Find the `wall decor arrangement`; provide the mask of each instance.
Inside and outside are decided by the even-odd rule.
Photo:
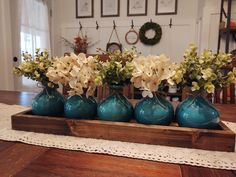
[[[92,18],[94,15],[94,0],[76,0],[76,18]]]
[[[166,15],[177,14],[177,0],[156,0],[156,15]]]
[[[101,0],[101,17],[118,17],[120,12],[120,0]]]
[[[127,0],[127,16],[146,16],[147,14],[148,4],[148,0]],[[94,17],[94,0],[76,0],[76,18],[90,18]],[[120,0],[101,0],[101,17],[119,17],[120,15]],[[155,6],[156,15],[172,15],[177,14],[177,12],[178,0],[156,0],[156,8]]]
[[[127,3],[127,16],[140,16],[147,15],[147,0],[128,0]]]

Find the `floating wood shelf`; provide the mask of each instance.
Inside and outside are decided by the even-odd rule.
[[[233,152],[235,148],[235,135],[224,123],[220,122],[219,126],[216,130],[190,128],[180,127],[175,123],[169,126],[147,125],[139,124],[133,121],[128,123],[120,122],[113,122],[97,120],[83,120],[69,119],[61,117],[53,117],[33,115],[31,111],[25,111],[12,116],[12,129],[26,131],[61,135],[65,135],[81,137],[101,139],[110,140],[130,142],[149,144],[158,145],[162,145],[178,147],[192,148],[208,150],[224,151]]]

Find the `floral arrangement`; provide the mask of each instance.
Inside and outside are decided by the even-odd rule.
[[[74,55],[76,54],[72,53],[68,56],[66,56],[59,58],[55,58],[53,62],[51,67],[49,67],[46,75],[52,83],[53,82],[59,84],[59,83],[65,85],[69,84],[69,85],[71,89],[72,90],[68,91],[69,95],[80,95],[85,93],[86,90],[86,96],[90,96],[93,95],[96,88],[95,82],[97,67],[97,60],[96,58],[91,56],[87,57],[84,53],[80,53],[79,55]]]
[[[165,55],[155,56],[150,55],[146,57],[142,56],[138,58],[134,59],[132,63],[134,67],[132,74],[131,82],[135,85],[133,86],[142,90],[142,95],[143,97],[150,96],[148,97],[153,97],[153,93],[151,92],[155,92],[157,91],[159,86],[162,82],[162,81],[167,80],[172,77],[175,73],[176,64],[171,63],[170,58],[166,57]]]
[[[176,82],[178,85],[190,87],[192,91],[204,90],[208,93],[214,93],[215,87],[221,87],[230,83],[235,82],[236,68],[226,74],[222,74],[222,68],[230,64],[231,60],[230,54],[221,53],[217,54],[213,54],[213,52],[209,50],[204,50],[202,54],[198,57],[197,51],[197,47],[194,45],[190,45],[190,48],[185,51],[184,55],[184,59],[176,70],[176,74],[171,78],[170,83]]]
[[[54,88],[54,87],[58,87],[58,85],[51,81],[49,79],[46,75],[46,73],[49,67],[52,66],[52,61],[49,57],[49,53],[46,49],[42,52],[41,53],[40,49],[36,49],[35,56],[30,55],[32,54],[27,53],[23,53],[23,61],[18,67],[14,67],[13,69],[13,73],[16,75],[20,76],[24,76],[35,81],[41,82],[40,83],[44,86]]]
[[[99,70],[98,74],[96,78],[96,82],[99,86],[100,85],[105,83],[109,85],[124,85],[129,83],[131,78],[133,69],[132,60],[137,57],[138,53],[135,48],[130,49],[132,50],[128,50],[126,49],[123,53],[119,50],[117,50],[111,53],[112,52],[104,52],[108,54],[110,59],[104,62],[105,61],[99,61],[98,70]]]
[[[75,50],[73,50],[77,53],[81,53],[82,52],[86,53],[87,52],[88,44],[88,38],[86,34],[83,38],[83,36],[79,36],[78,34],[78,36],[74,38],[75,48]]]
[[[74,38],[74,42],[70,42],[70,41],[63,37],[61,37],[66,46],[71,47],[69,48],[73,49],[74,53],[78,54],[82,52],[82,53],[86,53],[87,51],[87,49],[89,45],[88,39],[87,35],[83,36],[84,35],[79,35],[79,34]]]

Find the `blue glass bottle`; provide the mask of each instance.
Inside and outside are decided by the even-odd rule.
[[[112,94],[102,101],[98,106],[98,112],[97,110],[98,117],[99,119],[109,121],[113,121],[128,122],[133,116],[133,107],[131,103],[129,101],[122,93],[122,87],[124,86],[116,85],[112,85],[111,87],[110,85],[110,90],[112,93]]]
[[[145,124],[167,125],[169,125],[172,121],[174,117],[174,109],[171,103],[167,100],[158,94],[154,94],[154,95],[152,98],[148,97],[143,98],[140,102],[139,101],[135,107],[135,117],[137,121],[137,122]]]
[[[65,100],[62,94],[58,92],[56,88],[45,87],[33,100],[32,103],[32,113],[36,115],[49,116],[59,116],[63,115],[64,109],[64,104]]]
[[[207,100],[203,97],[201,92],[200,92],[189,95],[182,103],[181,103],[177,106],[176,111],[176,118],[179,125],[179,126],[184,127],[199,128],[203,128],[212,129],[218,126],[219,121],[220,121],[219,117],[219,113],[217,109]]]
[[[92,119],[96,116],[97,110],[97,103],[93,96],[85,97],[87,96],[83,94],[79,96],[77,95],[72,96],[68,98],[65,104],[64,109],[65,116],[68,118],[83,119]]]

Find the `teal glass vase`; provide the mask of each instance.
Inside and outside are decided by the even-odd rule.
[[[179,126],[183,127],[200,128],[213,129],[217,127],[220,120],[219,117],[219,113],[217,109],[207,100],[204,97],[202,92],[198,92],[198,93],[191,94],[181,103],[177,106],[176,111],[176,118],[179,125]]]
[[[32,113],[36,115],[49,116],[59,116],[63,115],[64,109],[64,104],[65,100],[62,94],[58,92],[56,88],[54,88],[44,87],[43,91],[42,91],[33,99],[32,104]]]
[[[117,85],[114,85],[110,86],[110,91],[112,94],[103,100],[98,106],[97,112],[98,118],[102,120],[111,121],[128,122],[133,116],[133,107],[131,103],[129,101],[122,93],[123,86]]]
[[[79,96],[77,95],[76,95],[69,97],[66,102],[64,107],[64,111],[65,117],[69,118],[80,119],[92,119],[96,116],[97,110],[97,103],[93,96],[85,97],[87,96],[83,94]]]
[[[171,103],[160,95],[154,93],[154,95],[152,98],[148,97],[148,96],[144,98],[139,102],[136,104],[135,109],[135,117],[137,121],[138,122],[144,124],[166,125],[169,125],[172,121],[174,118],[174,109]]]

